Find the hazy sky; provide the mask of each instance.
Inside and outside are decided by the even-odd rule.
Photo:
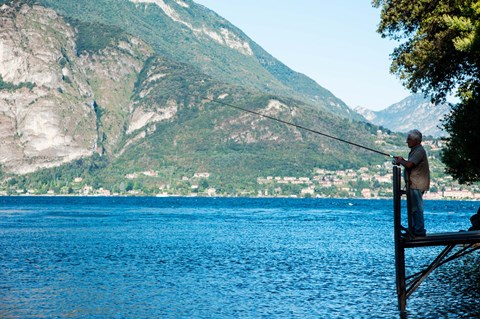
[[[374,110],[384,109],[410,95],[403,87],[395,75],[389,73],[390,55],[397,43],[381,37],[376,31],[380,18],[379,10],[371,7],[371,0],[193,0],[211,9],[245,32],[249,37],[276,58],[294,70],[305,74],[327,89],[351,107],[361,106]]]

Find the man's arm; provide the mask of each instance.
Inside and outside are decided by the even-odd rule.
[[[402,165],[408,169],[410,169],[414,167],[415,165],[415,163],[406,160],[402,157],[401,156],[397,156],[396,158],[395,156],[396,164],[398,165]]]

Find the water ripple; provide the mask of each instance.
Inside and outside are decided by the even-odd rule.
[[[391,206],[389,201],[206,199],[69,199],[0,199],[0,317],[11,318],[315,318],[399,318],[396,302]],[[409,300],[407,318],[479,318],[478,301],[480,294],[480,273],[478,256],[473,255],[448,264],[435,271]],[[433,201],[436,214],[426,214],[426,219],[435,218],[435,229],[459,229],[476,210],[474,204],[460,202],[461,210],[450,202],[444,207]],[[408,270],[413,271],[437,253],[433,248],[407,253]]]

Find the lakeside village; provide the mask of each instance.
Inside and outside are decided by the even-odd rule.
[[[31,195],[114,196],[206,196],[213,197],[232,196],[255,197],[292,197],[315,198],[362,198],[371,199],[389,198],[393,197],[392,188],[392,163],[388,161],[381,165],[373,167],[362,167],[357,170],[350,169],[333,171],[324,169],[315,169],[312,176],[295,177],[291,176],[267,176],[257,178],[256,188],[234,194],[224,194],[208,184],[212,177],[209,172],[199,172],[190,177],[185,176],[173,186],[163,183],[157,171],[149,171],[127,174],[124,181],[116,190],[111,190],[100,187],[96,189],[92,186],[84,183],[82,177],[75,178],[69,186],[65,186],[60,189],[50,189],[45,194],[36,190],[14,189],[5,190],[0,188],[0,195]],[[480,200],[480,184],[460,185],[450,176],[444,175],[436,176],[432,173],[431,189],[423,197],[427,199]],[[141,181],[146,179],[156,181],[158,186],[155,191],[144,189]]]
[[[154,170],[128,173],[124,176],[124,180],[110,189],[100,186],[90,185],[80,177],[75,178],[63,185],[52,189],[44,188],[40,190],[23,188],[16,184],[7,182],[0,186],[0,196],[18,195],[77,196],[155,196],[159,197],[172,196],[237,197],[288,197],[311,198],[360,198],[369,199],[392,198],[393,194],[392,185],[392,164],[389,159],[382,164],[369,167],[362,167],[358,169],[332,170],[317,168],[312,170],[311,176],[270,176],[258,177],[255,182],[250,184],[248,189],[225,191],[214,187],[219,178],[206,171],[198,171],[191,176],[183,176],[179,178],[167,178],[159,172]],[[444,173],[444,166],[436,156],[440,150],[441,144],[433,140],[424,140],[423,144],[429,153],[429,159],[431,175],[430,190],[424,194],[424,199],[441,200],[480,200],[480,183],[475,183],[471,185],[461,185],[450,176]]]
[[[322,169],[316,169],[314,177],[270,176],[257,178],[257,192],[243,191],[232,196],[264,197],[349,198],[381,199],[380,198],[392,198],[392,182],[391,163],[387,162],[383,165],[376,167],[377,171],[364,167],[357,171],[350,169],[333,171]],[[89,185],[84,185],[80,188],[74,186],[83,183],[83,178],[75,178],[72,182],[72,187],[65,187],[56,192],[55,190],[48,190],[46,194],[39,194],[37,190],[25,190],[19,189],[12,193],[0,189],[0,196],[13,195],[51,195],[106,196],[202,196],[214,197],[231,196],[231,194],[223,194],[212,187],[207,186],[210,173],[206,172],[195,173],[192,178],[183,177],[181,181],[190,185],[190,193],[186,192],[183,186],[182,191],[167,184],[160,184],[158,193],[147,192],[134,186],[130,187],[128,182],[121,191],[112,191],[101,187],[97,189]],[[427,199],[480,200],[480,185],[460,185],[449,176],[441,178],[432,178],[431,188],[423,197]],[[141,175],[153,178],[157,177],[158,173],[154,171],[144,171],[146,172],[128,174],[124,177],[128,180],[135,180]]]
[[[358,170],[349,169],[332,171],[324,169],[316,169],[312,177],[274,176],[258,177],[256,191],[242,192],[232,196],[266,197],[347,198],[389,198],[393,197],[392,184],[391,162],[386,162],[382,165],[378,165],[374,168],[363,167]],[[191,191],[187,193],[185,187],[181,189],[174,188],[167,184],[160,184],[157,193],[146,192],[140,188],[136,187],[134,181],[140,177],[157,178],[159,174],[153,170],[139,173],[132,173],[125,176],[126,182],[119,192],[101,188],[96,189],[89,185],[82,185],[83,178],[75,178],[70,187],[64,187],[58,191],[50,190],[44,195],[109,196],[207,196],[211,197],[218,196],[226,196],[207,184],[211,175],[207,172],[196,173],[191,178],[183,177],[182,182],[189,185]],[[423,196],[426,199],[480,200],[480,185],[461,186],[449,176],[432,179],[430,190]],[[4,190],[0,190],[0,195],[43,195],[34,190],[18,190],[8,193]]]

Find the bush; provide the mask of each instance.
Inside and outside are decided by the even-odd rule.
[[[77,33],[76,41],[77,55],[79,55],[83,52],[98,52],[110,45],[119,41],[123,36],[123,30],[114,26],[110,26],[95,22],[91,23],[87,22],[82,22],[75,19],[68,19],[68,22],[76,29]]]

